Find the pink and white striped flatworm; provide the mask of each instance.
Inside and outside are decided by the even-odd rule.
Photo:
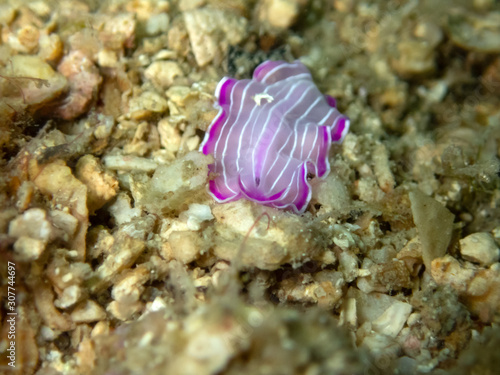
[[[244,198],[269,206],[292,210],[297,213],[304,213],[311,198],[310,176],[325,178],[330,170],[328,156],[331,143],[341,143],[349,129],[349,119],[337,110],[335,99],[320,92],[314,83],[308,69],[301,62],[267,61],[256,67],[252,79],[237,80],[226,76],[219,82],[215,94],[219,111],[209,127],[200,148],[201,153],[214,155],[214,163],[209,166],[210,175],[209,192],[215,200],[221,203]]]

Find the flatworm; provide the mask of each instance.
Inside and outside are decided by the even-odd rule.
[[[252,80],[246,79],[242,80],[226,77],[219,82],[215,94],[219,111],[210,126],[200,147],[200,152],[214,155],[214,163],[209,166],[210,175],[209,192],[217,202],[222,203],[244,198],[272,207],[291,209],[297,213],[304,213],[311,198],[310,176],[325,178],[330,170],[328,156],[331,143],[341,143],[349,129],[349,119],[337,110],[335,99],[321,93],[315,85],[308,69],[301,62],[267,61],[255,68]]]

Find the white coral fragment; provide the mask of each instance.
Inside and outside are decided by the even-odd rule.
[[[200,229],[200,224],[204,221],[208,221],[214,219],[209,206],[201,204],[194,203],[189,205],[189,209],[181,214],[181,218],[185,218],[187,222],[187,227],[191,230],[196,231]]]

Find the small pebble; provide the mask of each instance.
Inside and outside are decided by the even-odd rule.
[[[161,88],[167,88],[172,85],[176,77],[180,77],[185,76],[180,66],[177,62],[169,61],[155,61],[146,69],[144,73],[146,78],[152,81],[153,84]]]
[[[474,233],[460,240],[460,251],[463,258],[469,261],[485,266],[489,266],[498,261],[499,259],[500,251],[496,244],[492,235],[485,232],[477,232],[479,233]]]
[[[168,14],[164,13],[160,13],[152,16],[147,20],[145,27],[146,33],[149,35],[157,35],[161,33],[164,33],[168,31],[169,23],[170,22]]]

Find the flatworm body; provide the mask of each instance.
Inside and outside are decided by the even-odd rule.
[[[330,169],[328,158],[331,143],[341,143],[349,129],[349,120],[336,109],[335,99],[322,94],[315,85],[307,68],[301,62],[267,61],[255,68],[252,80],[238,80],[226,77],[219,82],[216,91],[218,114],[211,124],[200,147],[200,151],[207,155],[213,154],[215,162],[209,166],[211,178],[209,182],[209,193],[220,203],[244,198],[278,208],[289,208],[298,213],[304,212],[311,198],[310,176],[326,177]]]

